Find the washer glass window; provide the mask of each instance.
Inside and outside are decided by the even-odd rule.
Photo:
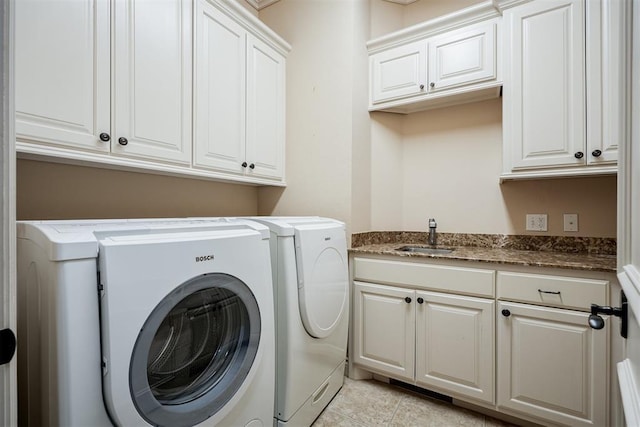
[[[246,378],[256,356],[260,337],[260,312],[254,296],[245,283],[230,275],[215,273],[197,277],[181,285],[161,301],[148,318],[137,339],[130,367],[130,381],[132,397],[139,413],[153,425],[183,426],[198,424],[218,412],[236,393]]]

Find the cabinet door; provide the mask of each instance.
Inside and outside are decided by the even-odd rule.
[[[112,94],[114,107],[112,153],[149,159],[164,160],[181,163],[190,163],[191,157],[192,66],[191,27],[192,16],[191,2],[179,0],[147,1],[140,0],[115,0],[114,5],[114,89]],[[127,140],[126,145],[119,143],[121,137]]]
[[[588,313],[548,308],[522,304],[499,302],[498,307],[498,396],[498,407],[533,416],[550,422],[575,426],[607,426],[608,390],[608,362],[609,322],[605,320],[605,328],[601,330],[591,329],[588,324]]]
[[[354,338],[354,363],[370,368],[376,371],[393,377],[410,381],[414,381],[415,321],[415,305],[413,301],[415,292],[407,289],[358,282],[354,282],[353,328]]]
[[[581,166],[585,164],[586,129],[585,96],[585,27],[584,0],[549,0],[538,2],[532,2],[506,10],[504,14],[505,30],[505,57],[509,58],[505,63],[505,84],[503,105],[504,140],[510,149],[505,149],[505,156],[511,161],[511,170],[564,166]]]
[[[206,0],[200,0],[196,3],[195,24],[195,78],[195,125],[195,149],[194,162],[196,166],[240,174],[244,171],[242,164],[245,160],[245,110],[246,30]]]
[[[427,388],[436,387],[441,391],[454,393],[492,404],[494,403],[494,300],[417,291],[416,326],[416,383]]]
[[[370,99],[372,104],[395,99],[405,98],[425,93],[425,87],[427,76],[426,60],[427,56],[427,43],[423,40],[394,48],[372,55],[370,59],[371,93]]]
[[[110,133],[110,35],[109,0],[56,1],[20,0],[15,3],[15,87],[16,133],[18,141],[37,142],[72,148],[109,151],[109,143],[100,141],[99,133]]]
[[[463,85],[496,79],[496,29],[497,21],[493,20],[481,24],[449,32],[429,40],[428,48],[429,90],[431,92]]]
[[[285,58],[273,49],[255,37],[249,34],[247,38],[247,76],[246,161],[248,165],[247,173],[252,176],[267,178],[282,179],[284,172],[285,110]]]

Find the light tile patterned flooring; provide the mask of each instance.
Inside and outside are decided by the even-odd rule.
[[[312,427],[366,427],[373,426],[406,427],[452,427],[456,426],[473,427],[504,427],[513,425],[439,400],[429,398],[410,391],[375,380],[352,380],[346,377],[343,387],[314,423]]]

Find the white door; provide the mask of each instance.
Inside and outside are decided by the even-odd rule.
[[[631,85],[632,95],[631,122],[631,140],[623,140],[620,154],[618,180],[618,278],[629,302],[628,335],[626,342],[626,359],[618,364],[618,376],[627,426],[640,426],[640,119],[640,0],[633,0],[633,43]]]
[[[513,170],[562,166],[580,166],[585,164],[586,125],[585,100],[585,17],[583,0],[549,0],[532,2],[506,10],[504,14],[505,30],[505,56],[510,59],[505,62],[505,101],[504,116],[505,138],[513,147],[511,155]]]
[[[16,332],[15,241],[15,168],[14,125],[13,72],[13,36],[14,32],[13,21],[13,8],[16,2],[10,1],[5,1],[0,4],[0,43],[2,50],[0,57],[0,66],[2,78],[0,82],[0,97],[3,101],[0,105],[0,159],[0,180],[2,184],[2,198],[0,198],[0,241],[0,270],[2,274],[0,281],[0,330],[9,329]],[[17,390],[16,357],[8,363],[0,366],[0,425],[7,426],[17,426]]]
[[[427,42],[422,40],[378,53],[370,57],[371,93],[371,104],[409,97],[425,93],[425,88],[427,76]]]
[[[412,382],[414,378],[415,328],[415,291],[407,289],[359,282],[354,282],[354,327],[354,363],[364,366],[393,377],[407,380]]]
[[[191,2],[179,0],[147,1],[137,0],[118,0],[114,3],[113,66],[114,73],[113,108],[113,132],[111,145],[113,153],[187,164],[191,162],[192,126],[191,120],[192,104],[192,13]]]
[[[195,114],[194,129],[195,135],[194,154],[194,164],[198,167],[203,167],[233,173],[241,174],[249,167],[245,161],[245,110],[246,96],[245,87],[246,53],[246,30],[207,0],[197,0],[195,4],[196,10],[195,14],[194,85]]]
[[[434,386],[443,391],[448,391],[492,404],[494,403],[494,300],[421,291],[416,291],[416,382],[428,388]]]
[[[279,179],[283,178],[284,165],[285,119],[285,58],[280,54],[259,39],[249,34],[247,38],[247,75],[246,160],[248,164],[248,174],[252,176]]]

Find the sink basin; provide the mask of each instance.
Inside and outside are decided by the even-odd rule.
[[[416,246],[405,246],[395,249],[398,251],[415,253],[434,254],[447,254],[451,253],[455,249],[447,248],[428,247]]]

